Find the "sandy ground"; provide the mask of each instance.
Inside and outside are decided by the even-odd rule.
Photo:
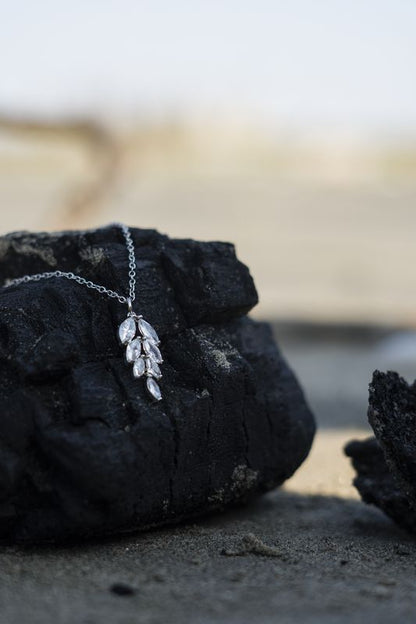
[[[117,624],[182,622],[211,623],[289,623],[296,622],[361,623],[368,619],[377,623],[414,622],[416,541],[397,528],[380,512],[361,503],[351,483],[352,471],[342,452],[343,444],[353,437],[365,437],[368,433],[365,417],[367,385],[375,360],[381,368],[393,367],[410,376],[413,369],[405,348],[415,337],[387,331],[323,330],[278,325],[276,329],[288,358],[298,371],[321,426],[310,457],[282,490],[271,493],[246,507],[190,525],[67,548],[38,548],[2,547],[0,554],[0,620],[2,624],[111,623]]]

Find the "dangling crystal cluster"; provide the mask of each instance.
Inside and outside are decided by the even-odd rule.
[[[125,358],[128,363],[133,365],[133,375],[135,378],[146,377],[146,386],[149,393],[154,399],[158,401],[162,399],[161,390],[157,382],[162,376],[159,364],[163,362],[162,356],[158,346],[160,342],[159,338],[154,328],[140,316],[131,313],[119,326],[118,334],[121,344],[126,346]]]

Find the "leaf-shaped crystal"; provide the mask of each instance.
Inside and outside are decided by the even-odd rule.
[[[148,322],[141,318],[138,320],[138,324],[139,330],[143,337],[157,345],[160,343],[160,340],[157,333],[153,327]]]
[[[162,396],[160,388],[156,381],[151,377],[148,377],[146,381],[147,389],[150,394],[155,400],[160,401],[162,398]]]
[[[133,375],[135,378],[139,378],[144,374],[145,370],[145,363],[144,359],[139,357],[134,363],[133,370]]]
[[[128,317],[123,321],[119,327],[118,333],[121,344],[126,344],[130,342],[134,337],[136,333],[136,324],[134,318]]]
[[[126,359],[128,363],[132,363],[138,359],[140,357],[141,353],[141,342],[139,338],[135,338],[135,339],[128,343],[126,350]]]
[[[148,357],[152,358],[156,363],[160,364],[164,361],[163,360],[161,353],[159,349],[153,342],[144,339],[143,343],[143,347],[144,351]]]
[[[147,375],[149,375],[159,380],[162,376],[162,374],[159,366],[158,363],[151,358],[146,358],[146,371]]]

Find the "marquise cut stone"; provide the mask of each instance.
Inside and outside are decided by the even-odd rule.
[[[148,340],[144,340],[142,344],[143,344],[143,349],[147,356],[153,359],[156,363],[160,364],[164,361],[163,360],[161,353],[158,347],[152,342]]]
[[[136,324],[134,318],[128,317],[120,324],[118,332],[119,337],[121,344],[126,344],[130,342],[134,337],[136,333]]]
[[[126,349],[126,359],[128,363],[132,363],[134,362],[140,357],[141,353],[141,342],[139,338],[136,338],[129,342]]]
[[[147,389],[150,394],[155,400],[160,401],[162,398],[162,396],[160,388],[156,381],[151,377],[148,377],[146,381]]]
[[[143,337],[157,345],[161,342],[156,331],[148,322],[143,319],[139,319],[138,324],[139,330]]]
[[[139,357],[134,363],[133,370],[133,377],[138,378],[142,377],[145,371],[145,363],[144,359]]]
[[[155,361],[151,358],[146,358],[146,373],[156,379],[160,379],[162,376],[161,370],[157,362]]]

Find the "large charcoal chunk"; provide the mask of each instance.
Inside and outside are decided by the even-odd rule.
[[[153,231],[133,229],[132,234],[136,250],[138,279],[136,309],[158,330],[164,359],[161,402],[151,402],[142,379],[135,379],[118,341],[117,330],[128,309],[75,283],[59,278],[5,288],[0,293],[0,538],[24,541],[55,541],[135,530],[184,520],[224,508],[281,484],[293,473],[308,454],[314,433],[314,420],[296,380],[275,345],[269,327],[243,316],[258,300],[249,270],[236,259],[232,245],[170,239]],[[94,231],[42,234],[19,233],[0,238],[0,279],[48,270],[70,270],[117,291],[127,291],[127,256],[119,228],[109,227]]]

